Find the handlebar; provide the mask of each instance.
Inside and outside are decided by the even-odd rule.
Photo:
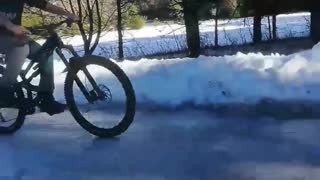
[[[64,24],[67,24],[68,27],[71,27],[74,22],[74,21],[70,19],[66,19],[66,20],[61,21],[57,23],[47,25],[37,26],[30,27],[26,27],[27,30],[30,31],[31,34],[42,34],[43,32],[47,32],[51,33],[53,32],[59,27]]]

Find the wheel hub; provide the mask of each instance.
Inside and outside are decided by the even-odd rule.
[[[112,101],[112,95],[110,90],[107,86],[100,84],[98,90],[93,90],[89,92],[90,94],[90,95],[92,102],[99,100],[103,101],[107,101],[108,102]]]

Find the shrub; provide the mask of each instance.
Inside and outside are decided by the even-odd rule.
[[[145,22],[144,18],[140,15],[137,13],[139,13],[139,9],[134,4],[130,4],[124,12],[123,15],[123,21],[124,27],[126,27],[132,29],[138,29],[142,28],[145,24]]]
[[[145,23],[144,19],[140,16],[132,16],[134,17],[130,18],[128,22],[126,22],[125,27],[127,27],[131,29],[141,29],[145,24]]]
[[[36,26],[39,25],[43,24],[43,19],[39,16],[34,14],[28,13],[26,14],[24,14],[22,19],[23,25],[23,26],[28,27]]]

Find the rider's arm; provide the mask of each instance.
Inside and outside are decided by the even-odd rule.
[[[66,16],[71,19],[76,20],[77,20],[77,17],[71,13],[67,11],[62,8],[52,4],[49,2],[45,0],[26,0],[26,3],[31,6],[39,8],[46,11],[57,15]]]
[[[11,29],[14,25],[10,20],[9,18],[5,16],[0,14],[0,26],[2,26],[6,28],[7,29]]]
[[[0,26],[4,27],[8,30],[12,32],[16,35],[22,35],[26,33],[27,32],[28,32],[24,27],[17,25],[13,24],[8,17],[5,16],[0,14]]]

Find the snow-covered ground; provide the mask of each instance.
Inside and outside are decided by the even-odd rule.
[[[186,50],[187,47],[185,33],[185,29],[184,25],[176,24],[167,24],[163,25],[150,25],[138,30],[128,30],[124,31],[124,51],[125,57],[142,57],[146,55],[161,54]],[[219,33],[219,45],[221,46],[247,43],[252,42],[252,36],[253,18],[238,18],[240,19],[224,20],[218,21],[219,25],[218,27]],[[277,23],[278,37],[280,38],[297,37],[304,37],[309,35],[310,19],[310,13],[301,13],[277,15]],[[118,47],[117,40],[117,32],[113,31],[105,34],[101,37],[101,42],[95,52],[97,54],[113,58],[117,58]],[[201,47],[210,47],[214,46],[214,30],[215,22],[211,20],[200,22]],[[262,22],[263,39],[269,39],[268,19],[264,18]],[[77,46],[80,51],[82,45],[82,41],[80,37],[76,36],[65,41],[76,46]]]

